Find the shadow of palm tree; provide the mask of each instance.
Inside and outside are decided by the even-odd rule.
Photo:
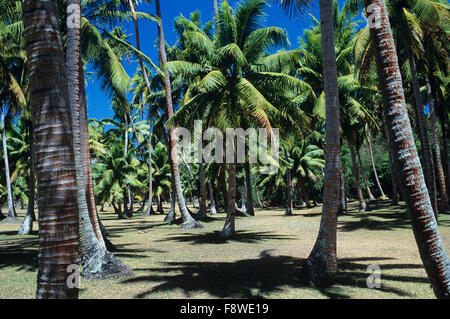
[[[233,237],[229,239],[223,239],[220,235],[220,231],[215,231],[212,233],[196,233],[194,234],[190,233],[178,234],[167,237],[158,241],[163,242],[171,241],[184,242],[189,242],[192,244],[224,244],[230,241],[248,243],[254,243],[266,240],[281,240],[296,239],[296,238],[283,235],[276,234],[271,232],[257,232],[237,231]]]
[[[259,258],[253,259],[247,259],[230,262],[167,262],[160,268],[136,269],[142,271],[149,271],[148,275],[123,280],[123,284],[142,282],[157,283],[153,288],[136,294],[134,298],[143,298],[156,293],[180,290],[188,297],[193,294],[205,292],[217,298],[242,298],[246,299],[261,298],[266,294],[283,291],[287,288],[315,289],[303,285],[298,278],[302,266],[306,260],[287,256],[273,256],[266,250],[261,252]],[[316,289],[323,295],[329,298],[350,298],[345,291],[356,286],[367,289],[366,279],[370,275],[367,271],[367,261],[374,261],[378,263],[389,258],[369,258],[345,259],[339,261],[339,268],[346,271],[340,271],[337,277],[337,283],[333,287]],[[392,293],[401,296],[411,296],[408,292],[388,285],[384,283],[379,290]],[[397,277],[391,276],[388,280],[401,281],[426,281],[426,278],[407,277],[403,276]],[[422,267],[420,265],[386,264],[379,267],[406,268]]]

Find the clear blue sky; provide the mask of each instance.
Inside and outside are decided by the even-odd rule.
[[[166,40],[171,46],[175,43],[176,39],[173,22],[174,18],[181,14],[187,17],[194,11],[199,10],[202,14],[202,24],[213,18],[213,0],[162,0],[161,5],[162,17]],[[278,7],[272,6],[266,10],[267,15],[266,26],[275,26],[283,28],[287,30],[292,47],[295,48],[298,46],[298,37],[302,35],[304,29],[311,26],[311,19],[308,13],[294,20],[289,20]],[[113,116],[110,104],[109,98],[101,89],[97,82],[88,82],[87,88],[88,108],[88,117],[100,119]],[[155,40],[157,37],[157,25],[153,22],[140,21],[141,50],[155,62],[157,62],[157,49],[155,46]],[[152,14],[156,13],[153,4],[141,4],[137,10]],[[132,23],[127,23],[124,27],[128,34],[132,35],[128,40],[135,45],[134,27]],[[136,63],[128,64],[125,62],[124,67],[131,78],[137,67]],[[319,18],[318,1],[315,1],[310,11],[318,20]],[[235,6],[240,0],[229,0],[230,5]],[[339,0],[339,3],[343,3],[343,0]]]

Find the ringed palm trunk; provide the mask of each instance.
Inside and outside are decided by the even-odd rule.
[[[168,148],[172,155],[169,159],[172,174],[179,208],[183,219],[182,228],[202,228],[201,224],[191,217],[187,209],[181,186],[181,179],[179,170],[177,148],[177,137],[173,128],[169,128],[170,147]],[[161,16],[160,2],[159,0],[155,0],[156,14],[160,20],[160,24],[158,26],[158,38],[159,42],[158,49],[160,63],[164,66],[167,62],[164,34]],[[174,113],[173,108],[171,87],[169,74],[167,70],[164,70],[164,84],[166,96],[166,105],[168,118],[172,117]]]
[[[236,191],[237,193],[236,184],[236,157],[234,163],[228,164],[228,192],[227,196],[228,200],[227,207],[227,217],[223,228],[220,234],[221,237],[225,239],[231,238],[235,233],[235,225],[236,203]],[[233,151],[236,152],[236,150]]]
[[[339,209],[338,213],[341,214],[345,214],[347,211],[347,200],[346,196],[345,179],[344,173],[342,170],[340,173],[340,182],[339,201]]]
[[[368,184],[366,176],[364,171],[359,149],[357,149],[356,152],[358,157],[359,165],[363,179],[364,184],[366,189],[367,194],[370,200],[374,200],[375,198],[372,193]]]
[[[441,200],[440,205],[440,211],[443,213],[448,213],[449,207],[448,197],[445,178],[444,169],[442,163],[440,142],[437,127],[436,110],[436,106],[433,100],[432,95],[431,86],[427,78],[426,88],[427,86],[427,91],[428,103],[430,107],[432,133],[436,163],[437,174],[439,183]]]
[[[373,5],[379,8],[380,26],[371,27],[370,31],[377,65],[381,91],[383,96],[383,107],[390,138],[389,150],[393,153],[393,157],[395,161],[395,168],[399,172],[400,188],[407,204],[414,234],[421,258],[435,294],[439,298],[450,298],[450,262],[440,236],[435,216],[429,194],[427,190],[422,169],[415,144],[410,121],[408,115],[402,84],[402,80],[386,6],[383,0],[365,0],[366,7]]]
[[[5,173],[7,193],[7,209],[8,207],[7,221],[14,222],[18,221],[17,216],[14,205],[12,191],[11,183],[11,179],[9,167],[9,163],[7,150],[6,133],[6,128],[5,115],[3,110],[2,112],[1,117],[2,133],[2,141],[4,160],[5,169]]]
[[[410,67],[413,87],[414,99],[414,103],[416,114],[417,126],[419,131],[419,135],[421,143],[421,147],[423,159],[425,166],[425,179],[429,193],[433,209],[437,219],[438,217],[437,192],[436,187],[436,181],[434,163],[430,144],[429,142],[427,125],[424,112],[424,107],[421,98],[420,88],[418,76],[415,59],[410,47],[407,48],[409,65]]]
[[[67,27],[66,74],[68,93],[68,101],[70,109],[72,125],[73,147],[76,180],[78,208],[79,210],[79,223],[81,260],[82,272],[85,277],[98,278],[104,278],[120,274],[127,275],[132,274],[131,270],[121,262],[112,254],[106,250],[104,242],[99,240],[92,226],[87,203],[85,189],[81,156],[80,121],[80,66],[80,37],[81,27],[79,23],[72,27]],[[67,4],[68,10],[68,16],[77,15],[76,21],[81,21],[81,11],[80,0],[68,0]]]
[[[350,150],[352,165],[353,173],[355,181],[355,185],[357,192],[359,203],[359,211],[365,211],[366,209],[366,205],[360,184],[359,173],[358,164],[357,166],[355,151],[353,146],[349,141],[348,145]]]
[[[332,0],[319,0],[322,36],[322,54],[325,96],[326,102],[326,142],[324,190],[324,198],[320,228],[317,240],[311,253],[303,267],[301,273],[301,277],[307,284],[315,286],[328,286],[334,284],[337,270],[337,256],[336,245],[337,217],[339,202],[339,192],[341,165],[340,152],[340,120],[336,58],[334,40]]]
[[[39,247],[36,298],[78,298],[78,287],[67,284],[71,273],[67,272],[69,265],[79,265],[79,229],[76,176],[72,139],[71,114],[68,102],[67,85],[64,75],[64,53],[59,29],[57,1],[25,0],[22,7],[25,40],[28,59],[28,69],[30,73],[30,103],[32,114],[34,132],[36,167],[36,175],[38,183],[39,233]]]

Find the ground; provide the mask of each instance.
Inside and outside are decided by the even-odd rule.
[[[219,234],[225,219],[225,214],[209,216],[202,229],[185,230],[176,225],[168,225],[162,222],[164,215],[138,216],[130,220],[118,220],[111,210],[100,215],[110,234],[110,240],[119,248],[114,254],[131,267],[136,274],[134,278],[99,281],[93,280],[82,280],[80,298],[286,298],[434,298],[423,267],[404,206],[392,208],[387,201],[374,201],[369,204],[370,211],[359,213],[357,209],[357,203],[351,203],[348,215],[339,218],[338,241],[338,280],[335,286],[325,289],[316,289],[302,286],[298,279],[299,269],[314,245],[319,226],[321,207],[309,209],[296,209],[293,216],[284,216],[284,209],[257,210],[255,217],[237,217],[235,238],[225,242],[220,239]],[[0,224],[0,298],[34,298],[36,285],[37,265],[37,232],[28,236],[16,235],[19,224]],[[367,278],[372,274],[366,269],[373,263],[381,268],[381,289],[371,289],[367,288]],[[444,245],[450,248],[450,215],[441,215],[439,226]],[[19,211],[22,219],[26,211]]]

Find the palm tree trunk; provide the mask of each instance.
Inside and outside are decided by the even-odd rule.
[[[227,239],[232,237],[235,233],[235,224],[236,202],[236,157],[234,163],[228,164],[228,192],[227,199],[228,197],[227,210],[227,217],[223,228],[220,234],[222,238]],[[236,149],[234,151],[236,154]]]
[[[391,176],[392,186],[392,200],[391,205],[393,206],[397,206],[399,201],[399,193],[398,184],[399,178],[397,170],[395,168],[392,152],[389,152],[389,164]],[[384,112],[381,112],[381,116],[383,128],[384,137],[385,139],[386,145],[390,145],[390,139],[387,127],[386,120]]]
[[[144,214],[142,215],[146,216],[150,216],[151,212],[152,212],[153,192],[152,170],[152,142],[153,128],[153,124],[151,124],[150,134],[149,139],[149,154],[148,158],[149,172],[149,190],[148,197],[149,195],[148,203],[148,207]]]
[[[99,217],[96,206],[92,176],[91,163],[89,144],[88,119],[86,93],[85,89],[84,76],[83,62],[80,55],[79,59],[80,67],[79,66],[80,107],[79,125],[80,129],[81,155],[86,198],[91,224],[96,235],[101,244],[104,245],[107,240],[104,234],[101,230]]]
[[[80,51],[81,45],[80,41],[81,29],[81,24],[79,23],[72,27],[68,27],[67,32],[66,69],[66,75],[68,91],[68,101],[70,106],[72,126],[73,146],[77,193],[77,198],[79,213],[79,221],[81,262],[83,274],[86,277],[104,278],[120,274],[128,275],[132,273],[130,269],[107,251],[104,242],[99,240],[92,226],[88,208],[83,175],[83,169],[81,157],[80,120],[81,115],[80,110],[80,66]],[[68,16],[77,14],[76,21],[81,21],[81,7],[80,0],[68,0],[67,4],[68,12]]]
[[[351,156],[352,165],[353,173],[355,181],[355,185],[357,192],[359,203],[359,211],[365,211],[366,209],[366,205],[360,185],[359,172],[358,166],[356,162],[356,157],[353,145],[349,142],[348,144]]]
[[[345,214],[347,211],[347,200],[346,195],[345,178],[344,173],[341,169],[340,176],[340,182],[339,201],[339,209],[338,213],[341,214]]]
[[[368,126],[366,125],[365,129],[366,131],[366,138],[368,143],[369,149],[369,153],[371,161],[372,167],[374,173],[375,179],[378,189],[380,193],[381,198],[386,199],[388,199],[385,194],[383,190],[380,182],[379,179],[375,164],[374,156],[373,152],[373,148],[369,130]]]
[[[226,182],[226,165],[227,164],[223,163],[221,165],[220,163],[219,177],[219,181],[224,201],[224,206],[225,210],[227,210],[228,202],[228,192]]]
[[[8,155],[7,151],[6,132],[5,112],[5,108],[3,106],[1,115],[2,135],[2,141],[4,160],[5,170],[5,174],[7,190],[7,204],[8,212],[6,221],[11,222],[17,222],[17,216],[14,205],[12,191],[10,174],[9,165]]]
[[[293,209],[292,192],[292,183],[291,172],[289,168],[286,168],[286,200],[285,215],[290,217],[293,213]],[[286,150],[284,150],[284,154],[286,158],[287,161],[288,159],[288,155]]]
[[[207,206],[206,201],[206,191],[205,178],[204,169],[204,165],[201,161],[201,163],[199,163],[199,173],[200,193],[200,206],[198,214],[198,218],[203,221],[206,217]]]
[[[431,88],[428,78],[427,77],[426,83],[428,102],[430,109],[431,119],[432,133],[436,163],[437,174],[439,183],[441,200],[440,205],[440,213],[448,213],[449,209],[449,204],[447,191],[444,171],[442,163],[440,142],[438,134],[437,125],[436,112],[436,108],[435,104],[433,100]]]
[[[253,203],[253,197],[251,179],[251,169],[250,164],[247,160],[244,164],[245,174],[247,200],[246,207],[247,205],[246,213],[249,215],[253,216],[255,215]]]
[[[209,181],[208,184],[209,188],[210,200],[210,214],[213,215],[217,214],[217,212],[215,202],[213,189],[211,181]]]
[[[362,174],[364,184],[366,189],[367,194],[370,200],[375,200],[375,198],[371,192],[370,188],[368,184],[367,179],[365,175],[359,149],[356,150],[356,151],[359,163],[359,167],[361,171],[361,176]]]
[[[263,207],[264,209],[264,206],[260,199],[259,194],[257,183],[256,175],[252,176],[254,177],[254,187],[256,198],[257,204],[258,202],[258,207],[262,209]]]
[[[389,149],[393,154],[400,181],[399,185],[407,204],[414,234],[421,258],[435,294],[439,298],[450,298],[450,273],[449,260],[441,239],[429,194],[426,187],[422,170],[416,147],[408,114],[402,84],[402,79],[386,6],[383,0],[365,0],[366,8],[370,5],[379,8],[380,26],[370,28],[371,37],[378,69],[380,87],[383,97],[383,104],[387,127],[389,131],[390,141]]]
[[[413,86],[414,99],[414,103],[418,130],[421,143],[421,147],[423,159],[425,166],[425,178],[431,201],[437,220],[438,216],[437,194],[434,164],[431,148],[428,137],[428,131],[424,112],[424,108],[421,99],[420,87],[419,82],[415,59],[411,50],[408,46],[407,51]]]
[[[217,0],[213,0],[214,14],[216,17],[218,14],[218,2]]]
[[[339,202],[339,192],[341,164],[340,153],[340,121],[336,58],[334,42],[334,38],[332,0],[319,0],[322,35],[322,54],[325,98],[326,100],[326,157],[324,187],[324,199],[319,233],[315,245],[302,270],[301,278],[310,285],[321,286],[328,286],[334,284],[337,270],[336,240],[337,222],[337,217]]]
[[[64,71],[64,53],[59,29],[57,1],[25,0],[22,6],[24,26],[24,34],[28,59],[28,69],[30,76],[30,105],[32,112],[35,145],[36,175],[38,183],[39,233],[39,247],[36,298],[40,299],[55,298],[78,298],[78,285],[67,285],[73,275],[67,271],[70,265],[79,265],[79,230],[76,178],[73,148],[69,147],[72,143],[71,113],[68,102],[67,87]]]
[[[28,179],[28,185],[29,189],[28,202],[27,212],[25,218],[22,223],[18,231],[18,235],[27,235],[32,233],[33,227],[33,223],[36,219],[34,210],[35,200],[35,183],[34,158],[34,154],[33,127],[30,121],[29,126],[28,142],[30,146],[30,158],[29,169],[30,171]]]
[[[183,220],[182,228],[202,228],[201,224],[193,219],[187,209],[181,186],[181,180],[178,163],[177,142],[177,137],[173,128],[168,128],[170,140],[169,152],[173,153],[169,158],[173,180],[175,184],[176,197],[178,202],[178,204]],[[158,37],[159,43],[158,48],[159,60],[162,66],[167,63],[164,34],[161,15],[160,2],[159,0],[155,0],[156,14],[160,20],[160,24],[158,26]],[[173,110],[171,86],[169,74],[166,68],[164,71],[164,84],[166,96],[166,105],[168,118],[172,117],[174,113]]]

